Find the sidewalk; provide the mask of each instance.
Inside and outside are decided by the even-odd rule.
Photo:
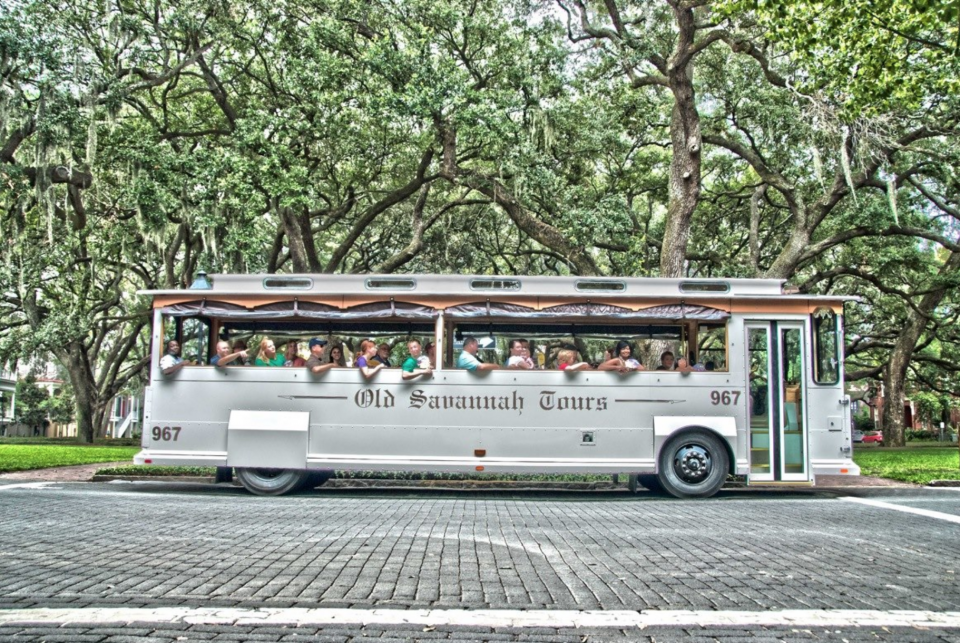
[[[84,482],[92,480],[94,473],[101,468],[130,465],[129,460],[119,462],[106,462],[90,464],[12,472],[0,474],[0,480],[21,480],[63,482]]]

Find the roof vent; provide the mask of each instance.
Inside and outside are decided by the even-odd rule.
[[[487,278],[485,279],[472,279],[469,287],[473,290],[521,290],[521,281],[517,279]]]
[[[313,287],[313,279],[305,277],[268,277],[263,280],[263,288],[272,290],[276,289],[283,290],[306,290]]]
[[[680,283],[680,292],[685,293],[726,293],[730,292],[730,283],[721,281],[685,281]]]
[[[416,281],[412,278],[392,278],[379,277],[375,278],[368,278],[365,282],[366,288],[370,290],[414,290],[416,287]]]
[[[578,280],[575,284],[576,290],[580,292],[623,292],[627,289],[625,282],[617,280]]]

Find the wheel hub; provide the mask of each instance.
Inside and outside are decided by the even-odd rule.
[[[677,475],[684,481],[690,483],[702,482],[710,473],[712,466],[712,459],[709,452],[700,445],[684,445],[678,449],[674,457],[674,469]]]

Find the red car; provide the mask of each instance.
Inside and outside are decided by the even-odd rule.
[[[862,441],[864,444],[869,443],[875,443],[882,446],[883,438],[882,433],[878,431],[873,432],[866,432],[864,433]]]

